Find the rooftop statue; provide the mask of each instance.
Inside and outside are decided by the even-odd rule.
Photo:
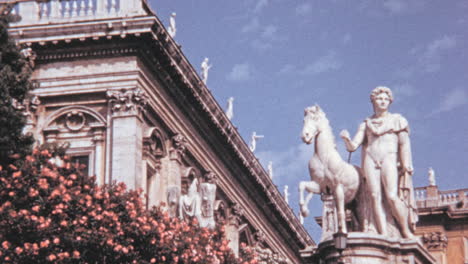
[[[250,149],[253,153],[255,151],[256,147],[256,143],[257,139],[263,138],[265,136],[261,135],[257,135],[255,131],[252,133],[250,145]]]
[[[429,185],[432,186],[436,186],[435,173],[432,167],[430,167],[428,171],[428,175]]]
[[[284,188],[284,198],[287,204],[289,204],[289,198],[290,194],[288,190],[288,185],[285,185]]]
[[[228,104],[226,112],[226,116],[227,116],[229,120],[233,120],[232,119],[234,115],[233,110],[233,105],[234,97],[229,97],[228,102]]]
[[[315,142],[315,150],[314,154],[309,162],[309,170],[311,181],[302,181],[299,186],[300,196],[300,209],[302,217],[306,217],[309,213],[307,206],[313,194],[330,194],[334,196],[337,213],[337,222],[338,230],[347,234],[345,205],[353,201],[358,191],[360,176],[360,169],[355,166],[351,165],[343,160],[337,150],[331,128],[324,112],[316,105],[305,109],[304,120],[304,126],[302,132],[302,140],[307,144]],[[304,189],[309,193],[304,200]]]
[[[268,173],[270,177],[270,179],[273,179],[273,162],[271,161],[269,161],[267,169],[268,169]]]
[[[175,38],[177,29],[176,28],[176,22],[175,20],[176,14],[177,13],[173,12],[170,17],[169,22],[168,32],[171,37],[174,38]]]
[[[370,97],[373,106],[374,114],[367,118],[361,123],[355,136],[351,141],[348,130],[343,130],[340,134],[344,141],[348,151],[353,152],[362,144],[362,166],[364,181],[363,186],[367,194],[367,201],[361,201],[368,203],[371,209],[371,214],[365,216],[367,222],[373,222],[377,228],[377,232],[386,236],[390,235],[387,226],[393,219],[403,238],[412,238],[417,218],[412,182],[413,169],[409,135],[409,126],[407,120],[399,114],[390,113],[388,109],[393,100],[392,91],[386,87],[379,86],[372,91]]]
[[[213,66],[209,64],[209,59],[205,57],[205,58],[201,64],[202,74],[202,80],[205,85],[207,84],[208,76],[208,70]]]

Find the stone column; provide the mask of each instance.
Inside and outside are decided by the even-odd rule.
[[[169,172],[167,183],[170,185],[181,186],[181,179],[183,168],[182,159],[185,153],[187,146],[187,142],[184,136],[180,134],[176,134],[176,135],[172,137],[172,147],[169,152],[170,161]]]
[[[185,153],[187,146],[187,142],[184,136],[177,134],[172,137],[171,141],[172,145],[169,151],[169,162],[168,166],[167,175],[165,175],[165,179],[163,188],[166,195],[166,203],[171,217],[177,216],[178,206],[176,200],[178,201],[181,195],[181,181],[182,173],[184,169],[183,166],[182,159]]]
[[[105,161],[105,152],[104,148],[105,140],[105,133],[103,129],[96,128],[94,131],[94,135],[93,140],[95,147],[94,164],[96,179],[98,185],[103,185],[105,182],[105,170],[104,172],[105,165],[104,167]]]
[[[133,189],[137,188],[137,177],[141,176],[142,170],[143,120],[142,122],[142,115],[147,99],[146,95],[139,89],[133,89],[129,90],[109,91],[107,95],[109,99],[109,106],[112,112],[112,123],[111,127],[112,131],[111,150],[112,148],[111,159],[111,181],[123,182],[127,185],[128,189]]]

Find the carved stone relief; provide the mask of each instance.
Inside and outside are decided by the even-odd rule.
[[[442,250],[446,249],[448,242],[447,236],[444,233],[440,232],[432,232],[428,233],[424,233],[422,237],[422,240],[425,246],[430,250],[438,249],[442,249]]]
[[[148,98],[142,90],[137,88],[138,89],[132,89],[128,90],[124,89],[116,91],[108,91],[107,94],[112,112],[115,115],[134,115],[139,114],[143,112],[148,100]]]
[[[70,111],[66,116],[65,120],[65,124],[68,129],[73,131],[77,131],[81,130],[84,126],[86,122],[86,118],[84,114],[82,112],[76,111]]]
[[[172,137],[172,147],[170,155],[171,155],[171,159],[178,159],[182,158],[185,154],[186,149],[188,144],[186,139],[183,135],[179,134],[177,134]]]

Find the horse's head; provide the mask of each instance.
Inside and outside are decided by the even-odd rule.
[[[318,133],[321,131],[322,127],[322,121],[326,121],[325,114],[320,108],[317,104],[313,106],[305,108],[304,113],[304,126],[302,132],[302,140],[307,144],[308,144],[312,143]]]

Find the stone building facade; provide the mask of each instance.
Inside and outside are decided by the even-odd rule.
[[[440,264],[464,264],[468,263],[468,189],[464,189],[443,191],[438,189],[436,184],[415,189],[417,202],[419,219],[417,227],[416,234],[420,236],[423,243],[426,248]]]
[[[169,212],[176,218],[189,211],[191,194],[197,193],[200,200],[200,214],[207,219],[206,226],[211,226],[213,222],[224,223],[233,249],[237,252],[240,241],[289,263],[301,263],[299,250],[314,243],[283,198],[275,185],[188,61],[177,44],[144,0],[52,0],[47,1],[19,1],[13,10],[22,16],[22,20],[11,25],[10,33],[22,47],[32,49],[35,59],[33,78],[35,88],[27,104],[28,124],[24,131],[33,133],[39,142],[70,142],[68,154],[81,163],[87,163],[88,175],[96,175],[98,183],[124,182],[130,189],[141,188],[148,195],[147,206],[165,203]]]

